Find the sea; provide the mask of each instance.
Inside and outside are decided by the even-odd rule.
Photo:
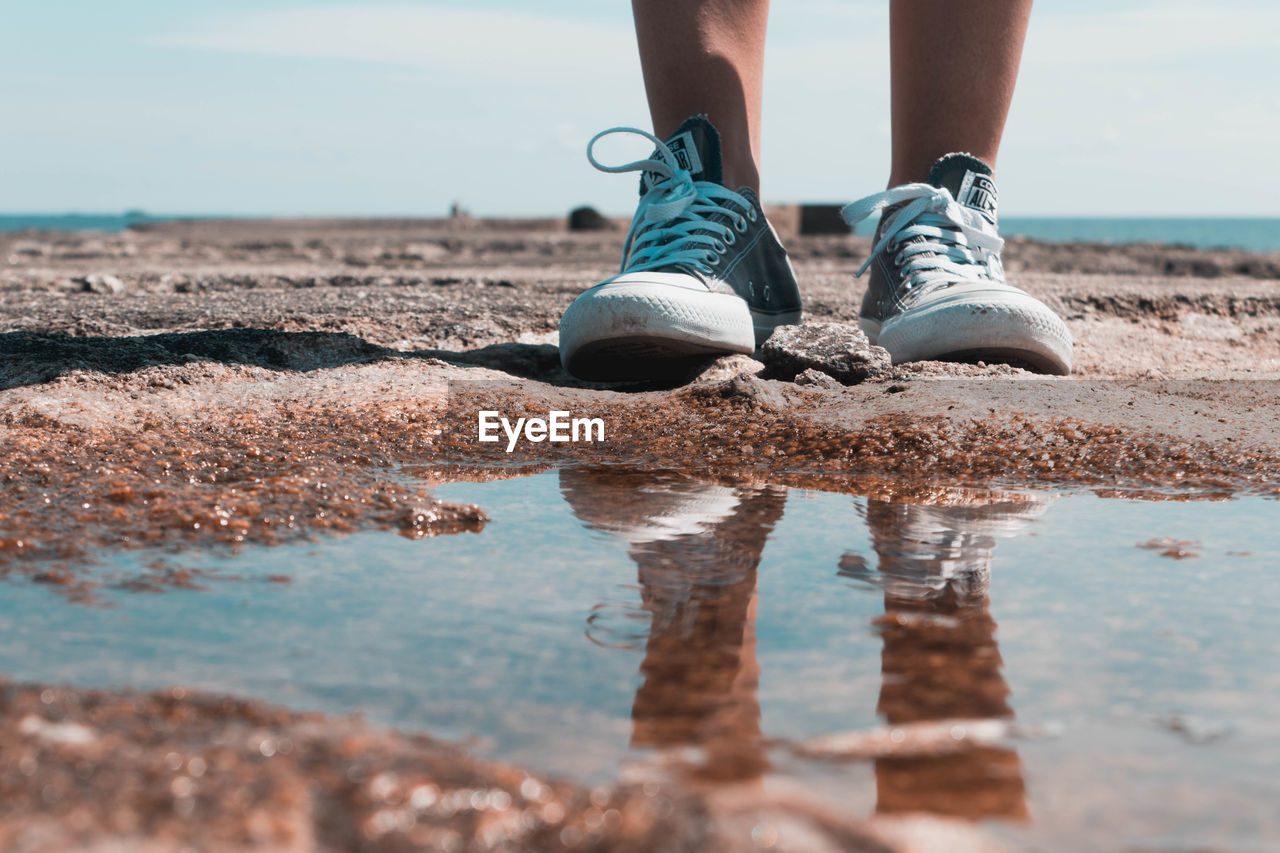
[[[1121,243],[1157,243],[1203,248],[1235,248],[1266,252],[1280,251],[1280,218],[1222,218],[1136,217],[1114,218],[1074,217],[1067,218],[1006,216],[1001,220],[1001,232],[1004,237],[1021,236],[1051,242],[1079,241]],[[129,212],[117,214],[0,214],[0,232],[45,229],[76,231],[93,230],[111,232],[123,230],[133,225],[204,217],[151,215]],[[859,233],[869,233],[873,225],[865,222]]]
[[[1150,243],[1205,248],[1234,248],[1262,252],[1280,251],[1280,218],[1192,218],[1170,217],[1139,218],[1065,217],[1027,217],[1005,216],[1000,219],[1000,234],[1006,238],[1020,236],[1048,242]],[[869,236],[874,232],[875,221],[866,221],[857,229],[857,233]]]

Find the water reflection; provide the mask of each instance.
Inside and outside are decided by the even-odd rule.
[[[562,469],[560,489],[578,519],[588,527],[623,539],[637,568],[640,603],[602,603],[589,618],[588,637],[601,644],[645,649],[632,710],[632,746],[661,749],[698,748],[704,757],[689,771],[697,780],[740,783],[758,780],[769,767],[757,693],[759,673],[755,643],[756,573],[768,536],[783,514],[787,489],[775,486],[725,486],[668,473]],[[879,712],[892,724],[1013,716],[987,596],[992,552],[998,537],[1012,535],[1044,510],[1044,502],[1034,498],[954,492],[925,505],[879,500],[866,501],[864,517],[871,533],[876,566],[854,553],[846,553],[836,568],[841,576],[883,589],[884,613],[874,625],[883,639]],[[1018,753],[1008,748],[975,745],[949,755],[900,755],[876,759],[877,812],[925,811],[969,818],[1026,818],[1025,790]]]
[[[953,504],[923,506],[875,500],[867,501],[866,516],[878,562],[878,574],[864,578],[884,587],[884,616],[876,621],[883,641],[879,711],[893,725],[954,719],[1005,718],[1013,716],[995,637],[996,623],[990,614],[988,594],[991,557],[997,536],[1014,534],[1025,521],[1044,510],[1041,502],[1030,500],[975,499],[955,494]],[[925,811],[969,818],[1000,817],[1017,820],[1026,817],[1025,792],[1019,758],[1013,749],[975,745],[946,756],[890,757],[876,759],[877,812]],[[841,561],[841,573],[851,574],[848,557]]]
[[[642,610],[648,621],[640,672],[642,680],[632,705],[632,746],[665,749],[694,746],[704,749],[707,759],[696,766],[696,776],[709,781],[743,781],[758,778],[767,767],[757,694],[759,668],[756,657],[755,630],[756,572],[767,537],[782,514],[786,490],[778,487],[724,487],[674,475],[565,469],[559,474],[562,492],[578,518],[588,526],[625,539],[638,571]],[[602,633],[600,620],[592,621],[597,636]]]

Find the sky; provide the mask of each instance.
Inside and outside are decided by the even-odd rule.
[[[0,26],[0,212],[113,212],[310,215],[442,215],[455,200],[477,215],[559,215],[582,203],[619,215],[635,206],[635,179],[596,172],[586,161],[585,144],[596,131],[617,125],[647,127],[647,113],[628,4],[622,0],[452,0],[448,2],[317,2],[313,0],[115,0],[7,0]],[[1038,0],[998,166],[1004,215],[1117,216],[1280,216],[1280,7],[1269,0],[1226,0],[1220,3]],[[846,202],[883,188],[889,163],[887,4],[881,0],[780,0],[773,4],[766,58],[763,181],[766,202]],[[632,159],[648,153],[643,143],[602,148],[602,155]]]

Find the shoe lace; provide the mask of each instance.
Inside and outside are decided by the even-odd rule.
[[[681,264],[710,275],[726,252],[758,217],[755,207],[743,196],[711,181],[694,181],[690,172],[682,167],[675,155],[663,141],[646,131],[627,127],[615,127],[596,134],[588,144],[587,157],[597,170],[616,173],[640,170],[660,176],[642,197],[626,237],[620,272],[641,271]],[[594,157],[593,147],[600,138],[617,133],[638,134],[653,142],[656,148],[654,157],[617,166],[604,165]]]
[[[998,257],[1004,242],[980,214],[962,207],[947,189],[923,183],[910,183],[865,197],[843,208],[842,215],[851,227],[874,215],[888,211],[879,228],[880,237],[867,260],[854,276],[860,277],[880,253],[886,249],[893,254],[902,273],[902,290],[907,291],[932,285],[948,286],[957,282],[985,279],[1003,282],[1003,271]]]

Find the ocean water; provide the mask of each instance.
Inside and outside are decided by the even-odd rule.
[[[1237,248],[1263,252],[1280,251],[1280,218],[1100,218],[1083,217],[1065,218],[1004,216],[1000,222],[1001,235],[1007,238],[1021,236],[1048,242],[1156,243],[1204,248]],[[856,233],[871,237],[875,227],[874,220],[860,224]]]
[[[1280,251],[1280,218],[1060,218],[1008,216],[1002,219],[1001,230],[1006,237],[1019,235],[1050,242],[1073,241],[1109,242],[1114,243],[1149,242],[1184,245],[1201,248],[1233,247],[1257,251]],[[184,217],[135,214],[78,214],[44,215],[0,214],[0,233],[34,229],[119,231],[137,222],[161,222]],[[873,222],[861,224],[857,233],[868,235],[875,229]]]
[[[759,484],[733,487],[673,473],[568,467],[509,480],[441,486],[439,497],[479,504],[492,519],[481,532],[413,541],[383,531],[219,555],[159,555],[170,564],[209,571],[202,590],[131,592],[118,578],[145,571],[156,553],[107,554],[93,571],[107,583],[97,604],[69,603],[48,586],[18,579],[0,583],[0,674],[18,680],[107,686],[198,687],[337,713],[361,712],[377,723],[473,742],[495,758],[589,782],[614,779],[624,768],[675,758],[734,782],[777,778],[853,815],[928,810],[992,824],[1022,849],[1246,849],[1280,832],[1280,725],[1274,709],[1280,704],[1280,581],[1275,499],[1132,500],[1078,491],[959,491],[933,494],[928,504]],[[814,756],[811,738],[844,733],[854,754]],[[958,743],[941,754],[911,746],[913,736],[933,732]],[[987,742],[963,742],[978,720],[997,729]]]
[[[1010,217],[1001,220],[1001,233],[1006,237],[1018,235],[1050,242],[1078,241],[1122,243],[1148,243],[1180,244],[1200,248],[1234,247],[1258,251],[1280,251],[1280,218],[1062,218]]]
[[[155,217],[135,212],[98,214],[90,213],[41,214],[0,214],[0,232],[12,232],[30,229],[68,231],[95,231],[116,232],[138,223],[167,221],[178,217],[167,216]]]

